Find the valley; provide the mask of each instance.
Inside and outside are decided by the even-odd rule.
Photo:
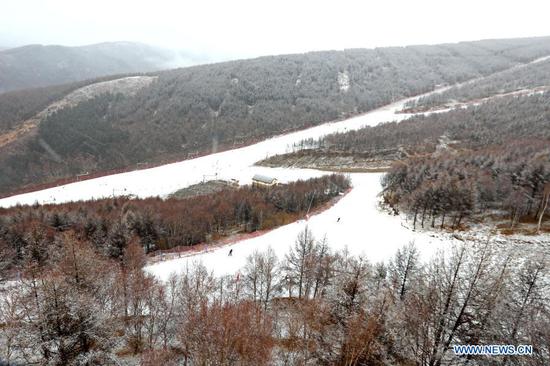
[[[449,88],[445,87],[413,98],[407,98],[359,116],[277,136],[258,143],[234,150],[230,150],[172,164],[92,179],[2,199],[0,205],[6,207],[22,204],[47,204],[122,196],[146,198],[156,196],[167,197],[175,191],[204,182],[219,180],[236,180],[242,185],[250,184],[253,175],[258,174],[275,177],[282,183],[326,175],[332,170],[350,173],[345,169],[350,168],[353,187],[352,193],[334,206],[307,221],[302,220],[250,239],[245,239],[219,248],[214,245],[206,252],[187,253],[184,258],[160,262],[147,267],[147,271],[164,280],[169,278],[170,273],[186,268],[192,263],[199,262],[219,275],[225,275],[239,271],[248,255],[254,251],[272,247],[279,257],[283,257],[297,233],[307,225],[319,237],[326,236],[331,248],[335,250],[347,248],[354,255],[365,254],[371,261],[383,261],[389,259],[405,242],[414,241],[427,262],[438,251],[447,250],[464,241],[487,240],[504,245],[521,242],[543,248],[550,242],[545,234],[538,236],[512,236],[504,237],[488,226],[478,226],[471,232],[412,230],[411,224],[404,215],[396,216],[380,206],[381,181],[383,173],[353,173],[353,169],[358,169],[356,153],[348,166],[329,165],[325,171],[305,169],[299,164],[281,164],[286,167],[263,167],[255,164],[263,159],[269,161],[280,154],[293,152],[289,156],[303,153],[310,154],[304,141],[315,141],[335,133],[346,133],[390,121],[403,121],[415,116],[410,113],[403,113],[402,109],[413,101],[429,95],[441,93]],[[359,166],[359,169],[385,169],[404,153],[395,152],[389,161],[369,160],[370,166]],[[228,249],[234,249],[235,255],[227,260]],[[381,237],[385,244],[380,246]],[[342,217],[342,222],[335,221]]]
[[[452,352],[454,344],[532,344],[533,356],[511,355],[510,365],[543,366],[548,360],[550,215],[550,91],[548,38],[529,38],[273,56],[143,74],[119,75],[44,88],[0,94],[0,254],[0,364],[75,365],[192,365],[249,366],[378,365],[420,366],[485,365],[489,357],[461,357]],[[508,359],[500,358],[490,365],[505,364]]]

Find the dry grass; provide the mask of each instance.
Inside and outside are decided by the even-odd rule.
[[[31,132],[37,127],[38,123],[38,119],[29,119],[15,129],[0,135],[0,147],[2,147],[18,140],[27,134]]]

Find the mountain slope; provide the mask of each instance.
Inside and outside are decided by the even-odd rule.
[[[550,57],[545,57],[524,67],[514,68],[462,85],[450,88],[441,93],[434,94],[414,102],[407,106],[417,111],[444,108],[462,103],[469,103],[492,97],[498,95],[504,96],[507,94],[527,94],[539,91],[548,90],[550,87]]]
[[[78,47],[32,45],[4,50],[0,50],[0,93],[7,91],[53,85],[88,79],[104,75],[150,71],[173,67],[176,55],[170,51],[142,44],[129,42],[114,42]]]
[[[261,163],[270,166],[291,166],[295,168],[362,169],[370,164],[374,167],[393,163],[384,178],[384,199],[395,209],[409,214],[413,226],[456,229],[475,222],[490,221],[503,233],[520,232],[531,234],[537,231],[548,232],[545,210],[546,190],[550,188],[550,91],[530,94],[501,96],[446,111],[425,116],[421,114],[399,123],[388,123],[302,142],[310,149],[268,158]],[[468,91],[467,85],[460,90]],[[537,227],[537,221],[543,226]]]
[[[172,161],[250,143],[259,139],[368,111],[401,98],[426,92],[441,84],[450,84],[500,71],[550,54],[549,38],[486,41],[428,46],[323,52],[269,57],[186,68],[150,74],[155,80],[132,95],[103,94],[51,114],[9,144],[0,147],[0,192],[12,191],[25,185],[43,183],[80,174],[132,167],[142,164]],[[24,125],[25,119],[18,117],[24,114],[28,120],[46,107],[39,102],[31,109],[23,98],[13,98],[12,92],[0,96],[0,105],[10,105],[8,98],[16,99],[21,106],[5,113],[0,106],[0,134],[5,135]],[[28,99],[42,101],[64,97],[59,87],[55,87],[56,97],[51,99],[47,89],[28,92]],[[74,85],[67,92],[74,92]]]

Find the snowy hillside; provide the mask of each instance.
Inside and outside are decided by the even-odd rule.
[[[265,168],[253,167],[255,162],[273,155],[288,152],[293,144],[309,138],[315,139],[331,133],[348,131],[388,121],[402,120],[410,115],[395,113],[401,110],[408,99],[372,111],[363,115],[337,122],[333,122],[304,130],[275,137],[250,146],[149,169],[113,175],[52,188],[5,198],[0,200],[0,207],[9,207],[17,204],[50,203],[58,203],[121,195],[135,195],[139,197],[160,196],[165,196],[177,190],[205,180],[237,178],[243,184],[249,184],[252,176]],[[277,172],[277,178],[282,181],[290,180],[296,175],[292,171],[284,172]]]
[[[454,86],[445,86],[430,92],[401,100],[358,116],[336,122],[330,122],[314,127],[274,137],[255,144],[240,148],[154,168],[112,175],[5,198],[0,200],[0,207],[9,207],[17,204],[56,203],[124,195],[134,195],[139,197],[166,196],[175,191],[206,180],[221,179],[238,179],[243,184],[249,184],[251,177],[263,168],[253,167],[254,163],[271,156],[290,152],[293,145],[307,139],[316,139],[334,133],[360,129],[366,126],[372,126],[385,122],[405,120],[415,114],[402,113],[406,106],[420,99],[445,92]],[[454,87],[471,84],[484,78],[480,77],[461,83],[455,84]],[[511,69],[526,67],[543,59],[538,59],[533,62],[517,66]],[[450,109],[434,111],[440,113],[448,112]],[[284,181],[285,177],[281,175],[280,180]],[[294,173],[281,173],[282,175]]]
[[[276,229],[261,236],[241,241],[222,248],[211,248],[206,252],[151,265],[145,269],[165,281],[171,273],[183,271],[194,262],[201,262],[217,275],[231,274],[240,270],[245,263],[246,257],[256,249],[262,251],[271,246],[282,259],[299,232],[308,226],[319,240],[325,235],[332,250],[347,249],[353,254],[364,254],[371,262],[384,261],[392,257],[397,249],[412,241],[416,243],[424,260],[429,259],[438,249],[449,248],[449,244],[459,241],[450,235],[415,232],[403,225],[402,217],[390,215],[378,209],[378,194],[381,190],[380,181],[381,173],[351,174],[354,189],[331,208],[310,218],[307,222],[302,220]],[[365,126],[373,126],[386,121],[400,121],[412,115],[400,112],[407,102],[419,98],[415,97],[400,101],[357,117],[271,138],[249,146],[154,168],[113,175],[1,199],[0,207],[9,207],[17,204],[56,203],[124,195],[134,195],[140,197],[165,196],[178,190],[206,180],[223,179],[237,179],[240,184],[250,184],[253,175],[258,173],[277,178],[281,183],[321,176],[329,173],[315,170],[259,167],[253,165],[258,161],[274,155],[289,152],[293,145],[305,139],[315,139],[333,133],[359,129]],[[233,249],[234,256],[228,257],[229,249]],[[442,88],[432,93],[440,93],[448,88]]]

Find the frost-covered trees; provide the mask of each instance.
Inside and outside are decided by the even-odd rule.
[[[548,294],[550,279],[549,264],[544,245],[525,248],[485,242],[468,242],[447,248],[426,262],[420,260],[414,244],[404,245],[390,262],[371,264],[366,257],[354,256],[345,251],[331,252],[326,240],[316,241],[311,231],[305,228],[292,245],[291,263],[278,259],[272,250],[252,253],[242,271],[217,279],[202,264],[190,264],[162,284],[142,270],[145,260],[143,248],[137,241],[131,241],[121,258],[109,258],[101,250],[70,235],[63,236],[55,263],[44,265],[37,260],[27,263],[19,279],[3,286],[0,298],[0,359],[11,362],[59,365],[109,364],[176,365],[265,365],[278,364],[301,365],[410,365],[428,366],[470,364],[546,365],[549,359],[550,304]],[[534,355],[494,358],[453,355],[452,346],[462,344],[529,344],[534,346]]]
[[[532,327],[539,328],[548,324],[548,315],[543,315],[548,309],[548,304],[541,306],[542,299],[532,291],[537,287],[544,292],[542,278],[548,279],[547,264],[541,265],[540,261],[533,262],[531,258],[522,258],[508,249],[498,253],[494,245],[486,242],[459,246],[450,253],[442,253],[429,264],[421,267],[421,275],[401,305],[394,308],[397,312],[390,322],[390,328],[402,330],[395,335],[400,355],[423,365],[446,365],[458,360],[449,349],[453,344],[538,344],[546,339],[542,332],[535,336]],[[547,359],[547,345],[540,345],[539,357]],[[537,361],[515,359],[520,364],[538,364]],[[541,315],[538,320],[525,314],[531,310]],[[464,357],[464,361],[472,359],[472,356]],[[523,331],[518,331],[517,325],[521,327]]]
[[[322,297],[332,275],[334,270],[334,264],[336,257],[331,253],[326,237],[319,241],[315,239],[310,229],[306,226],[298,235],[294,244],[288,254],[286,255],[283,267],[284,277],[282,280],[282,286],[285,287],[289,297],[297,296],[300,299],[314,297],[312,298]]]
[[[269,363],[271,356],[272,339],[271,334],[271,320],[252,302],[243,301],[235,304],[215,302],[211,303],[203,302],[185,321],[179,333],[179,337],[185,345],[186,357],[193,364],[205,365],[209,364],[222,365],[264,365]]]
[[[4,302],[7,312],[4,319],[17,334],[7,337],[11,345],[17,352],[17,359],[43,364],[62,365],[85,364],[116,364],[114,355],[112,354],[113,332],[111,313],[112,297],[110,291],[113,281],[113,275],[109,272],[108,262],[96,254],[92,248],[71,238],[67,238],[62,244],[60,262],[53,268],[43,267],[37,262],[30,262],[25,268],[18,286],[12,288]]]
[[[286,277],[293,286],[289,286],[288,293],[292,296],[294,285],[297,289],[297,295],[300,300],[303,297],[308,297],[312,287],[313,275],[313,269],[315,265],[316,243],[312,233],[310,229],[306,227],[304,230],[299,233],[294,246],[288,254],[286,258]]]
[[[389,274],[394,288],[400,300],[403,300],[407,291],[417,275],[419,264],[419,258],[418,260],[419,253],[413,242],[408,244],[408,245],[398,250],[393,260],[390,265]]]
[[[266,252],[262,253],[255,251],[247,258],[247,262],[244,269],[243,279],[246,283],[245,285],[252,299],[256,302],[260,304],[266,309],[273,297],[278,295],[280,290],[279,266],[278,260],[271,246]]]
[[[550,200],[550,182],[548,182],[544,187],[544,189],[540,205],[537,213],[538,217],[537,232],[540,232],[542,221],[548,207]]]
[[[512,228],[523,218],[538,218],[542,221],[542,208],[545,202],[544,187],[550,180],[550,162],[545,158],[549,145],[540,143],[526,144],[511,144],[506,146],[455,154],[409,159],[406,163],[395,164],[383,179],[384,195],[387,204],[403,209],[410,216],[414,228],[432,226],[458,228],[463,224],[465,219],[475,214],[483,214],[489,210],[496,210],[505,214]]]

